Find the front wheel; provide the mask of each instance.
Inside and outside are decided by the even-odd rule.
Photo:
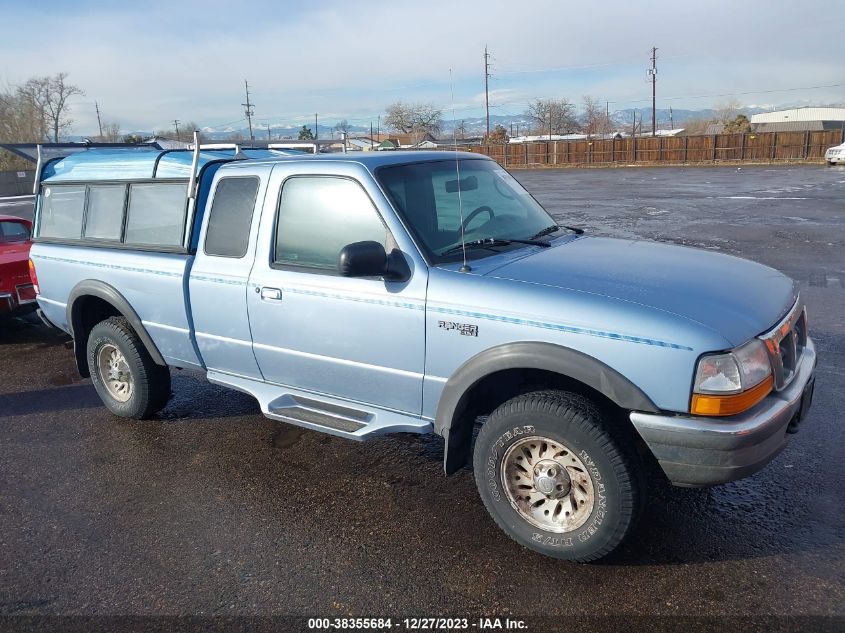
[[[582,562],[596,560],[612,552],[633,528],[639,502],[638,478],[634,470],[637,466],[609,432],[602,413],[591,401],[577,394],[559,391],[540,391],[515,397],[496,409],[481,428],[474,448],[474,471],[481,498],[494,520],[512,539],[533,550],[554,557]]]
[[[96,391],[107,408],[118,416],[143,420],[163,408],[170,396],[171,384],[169,370],[166,366],[159,366],[153,360],[136,333],[123,317],[112,317],[95,325],[90,332],[87,343],[87,359],[91,378]]]

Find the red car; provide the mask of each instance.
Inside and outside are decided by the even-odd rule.
[[[33,311],[37,308],[35,289],[30,279],[28,262],[31,243],[31,222],[19,217],[0,215],[0,317],[18,316]]]

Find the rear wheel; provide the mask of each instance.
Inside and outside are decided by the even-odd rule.
[[[164,407],[171,394],[170,374],[167,367],[158,365],[154,362],[136,333],[123,317],[112,317],[95,325],[90,332],[87,343],[87,360],[93,384],[104,404],[111,412],[122,417],[141,419],[149,417]]]
[[[481,497],[494,520],[512,539],[533,550],[550,556],[582,562],[596,560],[612,552],[632,529],[639,505],[638,465],[608,430],[604,416],[592,402],[580,395],[559,391],[542,391],[519,396],[508,401],[495,410],[481,429],[474,450],[475,477]]]

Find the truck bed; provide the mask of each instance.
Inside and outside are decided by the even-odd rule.
[[[193,255],[174,253],[146,252],[127,249],[94,248],[46,243],[35,243],[30,255],[39,273],[41,308],[51,322],[65,330],[69,330],[67,304],[57,298],[66,299],[77,284],[90,279],[107,280],[109,284],[119,289],[129,304],[133,306],[166,362],[173,366],[202,368],[202,364],[192,341],[192,324],[186,298],[186,281],[193,259]]]

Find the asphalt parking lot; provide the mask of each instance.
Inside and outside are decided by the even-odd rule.
[[[353,616],[560,616],[561,630],[590,616],[781,616],[816,626],[832,620],[801,620],[807,616],[845,616],[845,457],[845,389],[845,169],[816,166],[649,168],[514,172],[516,177],[564,224],[584,227],[589,233],[677,242],[755,259],[799,280],[820,358],[813,411],[785,451],[762,472],[746,480],[707,490],[674,489],[655,482],[639,529],[614,558],[591,566],[562,563],[524,550],[501,533],[482,507],[469,468],[447,479],[441,473],[441,439],[403,434],[360,444],[266,420],[250,397],[209,385],[198,376],[174,371],[174,397],[158,419],[136,423],[110,417],[87,380],[80,380],[61,337],[32,321],[0,325],[0,615],[53,614],[107,615],[214,614]]]

